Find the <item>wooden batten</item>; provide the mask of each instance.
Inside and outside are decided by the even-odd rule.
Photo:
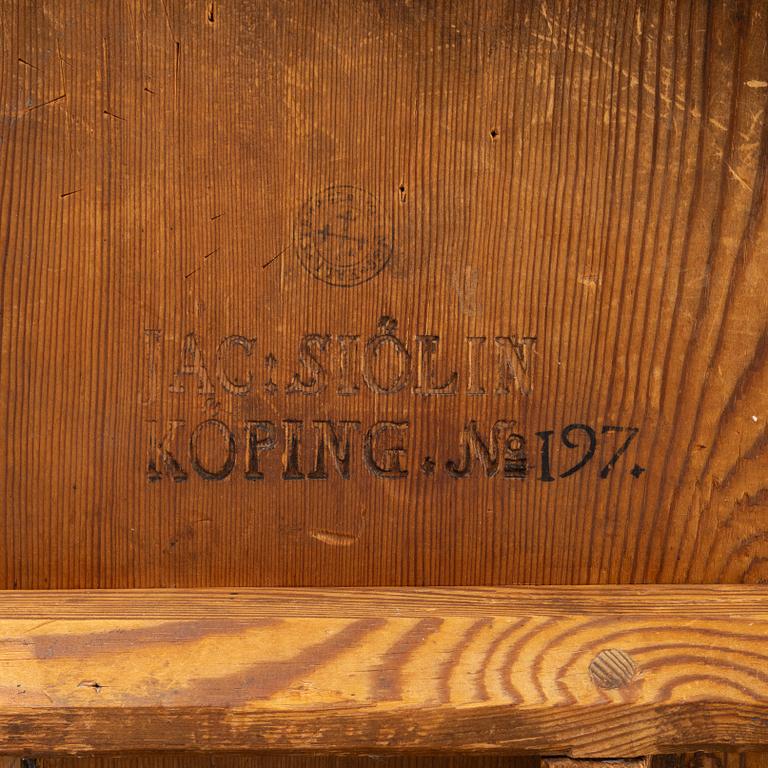
[[[592,587],[449,589],[174,591],[7,592],[0,605],[0,751],[117,752],[152,750],[248,750],[286,752],[513,753],[616,757],[689,750],[712,745],[768,745],[768,594],[761,587]]]

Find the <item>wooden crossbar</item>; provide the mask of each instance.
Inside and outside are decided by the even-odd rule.
[[[486,752],[615,757],[698,749],[768,746],[768,589],[760,587],[667,587],[651,586],[442,589],[273,589],[177,591],[0,592],[0,754],[174,750],[358,752]]]

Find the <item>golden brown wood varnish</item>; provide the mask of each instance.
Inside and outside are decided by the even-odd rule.
[[[99,757],[91,758],[47,757],[37,760],[38,768],[151,768],[156,765],[162,768],[373,768],[377,766],[381,768],[538,768],[540,761],[534,758],[483,756],[436,757],[422,756],[389,756],[321,757],[260,755],[256,756],[211,755],[206,757],[188,755],[182,756],[165,755],[149,757]],[[700,752],[687,754],[658,756],[651,760],[652,768],[764,768],[768,757],[766,753],[743,752],[738,754]]]
[[[768,598],[763,587],[661,588],[661,598],[641,587],[573,587],[574,600],[568,605],[566,588],[507,588],[455,591],[451,590],[333,591],[266,590],[182,592],[4,593],[0,608],[0,749],[8,753],[158,750],[539,753],[605,757],[668,752],[714,744],[745,747],[768,744]],[[593,673],[592,663],[607,651],[631,660],[633,673],[611,683]]]
[[[0,585],[9,588],[668,582],[758,582],[766,580],[767,259],[766,190],[768,63],[765,0],[438,2],[139,1],[90,3],[5,0],[0,18],[0,302],[0,517]],[[302,335],[331,335],[330,368],[338,369],[343,334],[372,338],[382,317],[393,318],[416,363],[425,335],[439,336],[435,383],[459,373],[456,395],[424,396],[413,379],[398,393],[382,396],[359,379],[359,394],[339,395],[337,381],[318,396],[290,393]],[[393,260],[368,282],[347,288],[328,285],[303,267],[295,233],[307,201],[345,184],[364,190],[378,201],[372,233],[391,223]],[[161,431],[178,419],[182,453],[198,423],[215,418],[231,428],[239,446],[234,471],[220,482],[198,476],[182,455],[187,482],[148,481],[150,421]],[[486,436],[497,419],[510,419],[529,442],[527,479],[487,478],[480,464],[463,480],[446,476],[444,462],[459,455],[462,426],[474,420]],[[281,479],[285,419],[304,423],[304,474],[312,462],[313,419],[359,420],[348,481],[330,463],[327,481]],[[408,422],[407,478],[377,478],[364,466],[360,441],[372,422]],[[496,337],[536,337],[528,393],[495,394],[492,357]],[[279,445],[264,455],[265,480],[246,480],[243,420],[273,420]],[[236,345],[226,348],[232,380],[256,382],[246,396],[222,388],[214,358],[222,338],[257,338],[252,356]],[[197,337],[216,391],[199,395],[194,375],[181,374],[185,337]],[[568,424],[586,424],[602,439],[596,455],[580,472],[559,477],[584,452],[585,433],[572,432],[573,450],[559,438]],[[617,435],[600,433],[607,424],[640,429],[628,453],[604,479],[599,476]],[[481,338],[485,396],[469,393],[470,338]],[[542,482],[539,431],[553,430],[552,482]],[[220,462],[220,437],[211,426],[200,440],[208,464]],[[264,388],[267,352],[276,358],[274,394]],[[161,338],[157,361],[146,352]]]
[[[651,764],[651,760],[650,756],[621,759],[609,759],[601,760],[595,759],[571,758],[559,756],[559,757],[543,758],[541,762],[541,768],[650,768]]]
[[[413,756],[405,755],[395,756],[371,755],[349,756],[263,755],[241,755],[213,754],[204,756],[187,754],[183,755],[170,755],[72,758],[67,756],[44,757],[37,760],[37,768],[539,768],[540,762],[537,758],[514,756]]]
[[[97,3],[4,0],[0,13],[0,587],[94,587],[672,582],[762,582],[766,580],[766,282],[767,32],[764,0],[440,2],[286,2],[143,0]],[[282,482],[278,446],[259,489],[244,480],[241,442],[235,472],[224,481],[147,482],[149,420],[185,419],[184,442],[201,418],[220,418],[240,433],[243,418],[311,421],[318,418],[408,421],[409,477],[392,482],[370,477],[356,444],[350,480]],[[373,335],[381,316],[394,317],[415,358],[418,334],[439,335],[439,374],[460,373],[456,396],[422,397],[411,384],[397,395],[293,396],[286,393],[303,333],[332,334],[338,357],[340,334]],[[374,195],[394,234],[393,261],[368,283],[347,289],[328,286],[304,271],[293,240],[302,205],[331,186],[354,185]],[[170,393],[186,334],[198,337],[213,377],[217,344],[236,333],[259,338],[258,359],[274,351],[280,390],[239,396],[218,387],[214,398]],[[486,434],[498,418],[512,419],[529,440],[530,473],[524,482],[475,475],[456,482],[441,475],[446,458],[457,456],[461,426],[474,419]],[[597,455],[580,473],[539,483],[535,431],[553,429],[559,470],[573,462],[559,431],[575,424],[637,426],[640,430],[625,463],[601,480]],[[536,336],[529,394],[468,394],[469,339],[485,338],[486,356],[496,336]],[[611,696],[632,682],[633,666],[611,648],[585,673]],[[737,724],[728,710],[697,712],[732,745],[765,723],[744,704]],[[141,596],[104,598],[105,618],[157,622]],[[525,611],[558,623],[577,615],[585,600],[560,594]],[[675,729],[670,740],[690,734],[688,719],[650,722],[639,713],[640,732]],[[432,594],[433,617],[470,621],[464,597],[455,609]],[[147,342],[162,334],[155,395]],[[741,608],[714,600],[710,616],[726,622]],[[420,614],[379,594],[374,598],[414,621]],[[158,738],[164,722],[150,716],[135,726]],[[629,622],[633,603],[613,594],[616,615]],[[610,725],[595,715],[578,738],[587,739]],[[251,621],[259,611],[236,602],[234,623]],[[680,617],[669,603],[652,616],[669,624]],[[421,460],[435,452],[437,472],[427,477]],[[201,597],[193,623],[218,603]],[[577,727],[553,722],[555,741]],[[58,615],[55,601],[35,621]]]

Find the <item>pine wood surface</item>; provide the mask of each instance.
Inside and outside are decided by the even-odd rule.
[[[702,616],[747,622],[765,617],[768,594],[762,585],[669,585],[583,586],[570,585],[549,587],[385,588],[357,588],[335,589],[320,588],[145,590],[16,590],[3,592],[0,614],[15,619],[47,619],[196,620],[209,618],[212,614],[243,620],[279,617],[321,619],[342,616],[366,618],[388,615],[412,618],[437,617],[482,618],[489,615],[508,617],[535,615],[564,619],[582,616],[649,616],[670,624]]]
[[[374,768],[457,768],[462,765],[468,768],[538,768],[540,761],[534,758],[483,756],[440,757],[414,756],[383,757],[363,756],[348,757],[258,756],[215,755],[207,756],[168,756],[150,758],[134,756],[128,757],[76,758],[68,757],[46,757],[38,760],[38,768],[82,768],[86,765],[95,768],[149,768],[154,765],[163,768]],[[712,753],[699,752],[694,753],[659,756],[652,759],[652,768],[764,768],[767,758],[765,753],[744,752],[740,753]],[[12,768],[19,768],[18,763]]]
[[[481,2],[166,0],[79,3],[74,0],[1,0],[0,28],[0,588],[18,589],[664,583],[764,583],[768,577],[766,506],[768,254],[766,211],[768,16],[763,0],[533,0]],[[524,733],[548,734],[550,745],[673,749],[701,726],[720,747],[764,743],[763,680],[750,657],[709,704],[692,699],[662,722],[649,700],[634,711],[636,734],[610,720],[613,700],[564,721],[490,714],[488,724],[530,752]],[[151,707],[140,716],[102,706],[110,691],[84,685],[99,731],[70,731],[71,712],[46,721],[46,707],[25,713],[31,732],[9,719],[1,738],[69,743],[142,731],[160,740],[165,722]],[[651,611],[651,626],[670,633],[709,604],[705,622],[751,646],[748,614],[758,597],[727,605],[705,589]],[[410,621],[442,619],[446,639],[482,618],[464,594],[419,618],[406,599],[377,595],[394,640]],[[89,596],[104,621],[163,622],[146,594],[123,598]],[[578,592],[524,605],[528,621],[579,622],[589,600]],[[34,606],[22,595],[3,610],[25,610],[21,634],[64,609],[66,596]],[[238,597],[228,603],[230,627],[216,643],[233,642],[258,611]],[[627,601],[612,592],[611,619],[632,628],[637,592]],[[181,597],[194,614],[173,619],[188,628],[222,601]],[[630,669],[619,655],[597,665],[596,678],[607,682]],[[290,595],[293,604],[326,621],[335,606]],[[210,734],[245,734],[250,710],[239,724],[210,719]],[[22,647],[18,661],[44,676],[53,672]],[[439,749],[469,738],[460,726],[444,733]],[[327,748],[348,723],[340,713],[325,734]],[[88,619],[69,603],[69,623],[82,628]],[[198,710],[187,712],[182,729],[200,725]],[[496,605],[500,623],[510,620],[509,605]]]
[[[612,587],[573,588],[579,598],[566,610],[548,611],[547,588],[506,588],[458,591],[455,610],[448,608],[454,590],[395,590],[391,600],[379,590],[363,596],[356,590],[298,592],[294,590],[187,592],[60,593],[58,608],[51,592],[35,607],[36,592],[10,593],[0,609],[0,749],[6,753],[180,751],[516,753],[606,757],[665,753],[720,745],[739,749],[768,745],[768,597],[763,587],[709,587],[706,601],[698,587],[669,587],[658,612],[648,589]],[[614,597],[622,596],[625,610],[614,611]],[[682,606],[675,620],[670,620],[669,607]]]
[[[768,74],[765,2],[388,2],[176,1],[80,3],[6,0],[0,19],[2,38],[0,177],[1,327],[0,406],[0,587],[56,588],[664,582],[760,582],[766,578],[766,174]]]
[[[154,756],[107,756],[95,757],[45,756],[36,759],[36,765],[23,768],[349,768],[540,768],[540,760],[536,758],[515,756],[413,756],[403,755],[394,757],[374,756],[242,755],[235,754],[183,755],[165,754]],[[8,758],[9,766],[1,764],[4,768],[21,768],[18,758]]]
[[[402,755],[394,757],[372,756],[355,756],[247,755],[166,755],[153,756],[64,757],[56,756],[38,758],[35,765],[21,766],[19,758],[6,758],[7,766],[0,761],[4,768],[539,768],[541,761],[537,758],[514,756],[414,756]],[[735,753],[696,752],[652,757],[651,768],[763,768],[768,760],[768,753],[745,752]]]
[[[544,757],[541,761],[541,768],[650,768],[651,764],[651,757],[647,756],[619,759],[605,759],[601,760],[595,759],[582,759],[557,756],[559,757]]]

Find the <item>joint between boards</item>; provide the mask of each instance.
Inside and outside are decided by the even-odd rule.
[[[565,756],[558,756],[556,757],[542,757],[541,764],[541,768],[650,768],[651,764],[651,756],[643,756],[627,758],[605,758],[601,759],[591,758],[573,758]]]

